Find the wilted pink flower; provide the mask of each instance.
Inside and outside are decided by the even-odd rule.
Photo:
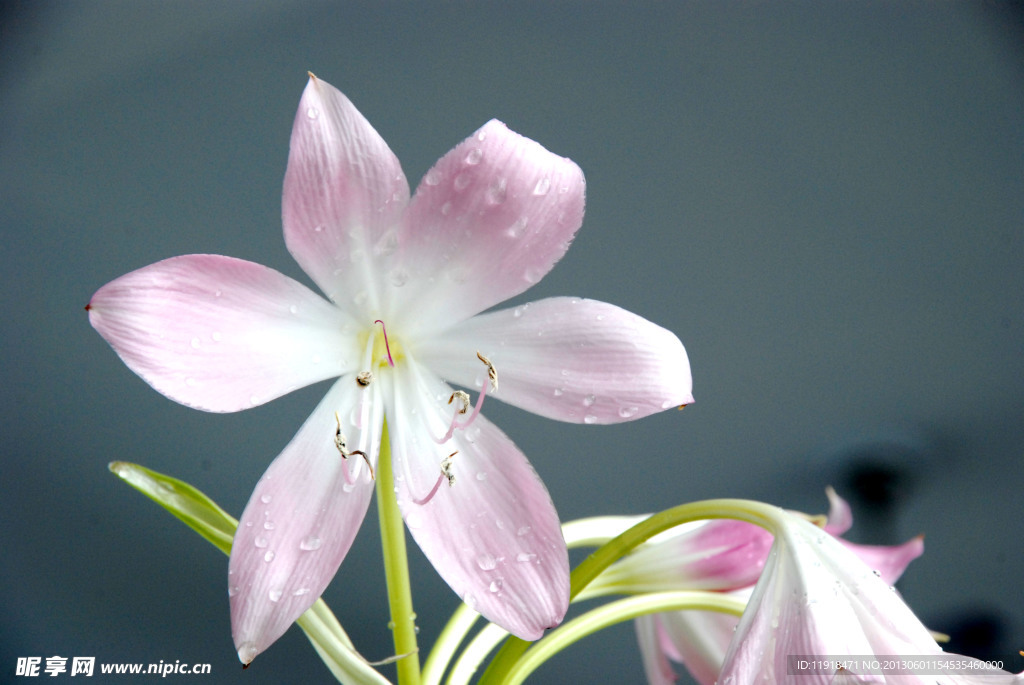
[[[92,324],[131,368],[165,396],[198,409],[225,413],[255,406],[319,380],[340,378],[256,486],[235,536],[229,570],[233,631],[240,658],[246,664],[281,635],[323,592],[348,550],[369,504],[385,415],[393,449],[396,492],[405,522],[419,546],[456,593],[486,617],[522,638],[533,639],[563,618],[568,602],[568,560],[555,509],[543,484],[515,444],[478,412],[487,394],[547,417],[578,423],[610,423],[633,419],[692,401],[690,369],[684,349],[675,335],[610,303],[556,297],[482,315],[483,311],[526,290],[544,276],[565,252],[583,219],[584,175],[574,163],[492,121],[442,158],[426,175],[412,198],[398,159],[342,93],[314,76],[304,91],[295,120],[283,195],[284,241],[298,263],[330,300],[268,267],[224,256],[194,255],[172,258],[128,274],[99,289],[88,306]],[[465,392],[453,392],[448,382],[479,392],[475,404]]]
[[[762,527],[739,521],[723,519],[700,522],[669,531],[611,567],[597,580],[602,586],[614,584],[625,591],[650,590],[706,590],[723,591],[745,600],[761,574],[773,542],[773,536]],[[685,611],[645,616],[636,620],[637,635],[648,680],[652,685],[663,685],[676,681],[670,662],[683,663],[700,684],[711,685],[716,682],[739,619],[729,614],[699,611]],[[923,541],[919,536],[897,546],[864,546],[831,537],[856,555],[888,584],[895,583],[910,562],[923,552]],[[837,537],[853,524],[848,504],[829,487],[830,512],[824,532]]]

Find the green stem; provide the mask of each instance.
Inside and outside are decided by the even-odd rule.
[[[693,521],[724,518],[740,520],[763,527],[774,534],[777,521],[786,515],[780,508],[760,502],[737,499],[714,499],[683,504],[655,514],[635,525],[596,550],[571,572],[570,597],[574,598],[595,578],[606,568],[652,536],[681,524]],[[510,673],[531,644],[519,638],[510,637],[492,660],[479,682],[483,684],[506,683],[505,676]]]
[[[519,685],[538,667],[553,655],[586,636],[620,622],[630,620],[646,614],[671,611],[698,610],[722,612],[739,617],[743,612],[746,602],[719,593],[702,591],[677,591],[645,594],[608,603],[586,613],[556,629],[537,642],[519,659],[505,676],[505,682],[509,685]]]
[[[420,685],[420,674],[415,622],[416,616],[413,609],[406,551],[404,526],[394,490],[394,481],[389,438],[386,421],[382,431],[381,445],[376,476],[376,490],[383,556],[395,651],[400,658],[397,662],[398,682],[402,685]]]

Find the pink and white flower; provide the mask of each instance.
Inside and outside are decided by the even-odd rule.
[[[749,683],[791,683],[805,685],[836,682],[932,683],[1020,683],[1022,678],[1002,671],[951,668],[946,675],[924,665],[899,672],[883,665],[878,669],[831,668],[803,670],[793,660],[803,654],[819,660],[849,656],[907,656],[923,661],[928,657],[947,656],[889,583],[842,543],[805,519],[790,515],[778,529],[771,552],[728,649],[718,681],[724,685],[745,685]],[[969,657],[959,657],[956,661],[968,661]]]
[[[617,588],[624,592],[672,590],[708,590],[726,592],[739,599],[748,600],[769,556],[774,537],[765,529],[746,522],[723,519],[694,523],[674,529],[652,539],[649,544],[607,569],[596,581],[602,587]],[[650,685],[666,685],[677,680],[671,662],[684,664],[694,678],[703,685],[713,685],[718,679],[739,619],[729,614],[699,611],[685,611],[644,616],[636,620],[635,625],[646,674]],[[898,546],[868,546],[849,542],[837,537],[853,525],[849,505],[829,487],[830,510],[826,527],[817,531],[854,554],[888,585],[894,584],[912,560],[923,553],[923,540],[918,536]]]
[[[556,511],[543,484],[517,446],[478,412],[487,394],[549,418],[578,423],[611,423],[634,419],[692,401],[690,369],[684,348],[675,335],[614,305],[585,299],[552,298],[505,310],[480,313],[524,291],[543,277],[566,251],[583,218],[585,179],[576,164],[492,121],[439,160],[412,195],[398,160],[373,128],[338,90],[311,76],[295,118],[283,195],[284,234],[288,250],[328,299],[276,271],[254,263],[217,255],[189,255],[165,260],[118,278],[97,291],[88,307],[91,322],[129,367],[167,397],[198,409],[224,413],[257,406],[310,383],[339,379],[257,484],[236,533],[228,572],[233,631],[240,658],[246,664],[278,638],[320,595],[341,564],[369,505],[385,416],[392,445],[396,492],[403,517],[417,543],[455,592],[487,618],[522,638],[533,639],[563,618],[568,604],[568,558]],[[475,403],[449,382],[478,393]]]

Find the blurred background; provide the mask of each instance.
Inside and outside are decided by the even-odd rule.
[[[0,226],[3,256],[0,355],[0,683],[13,680],[17,656],[95,656],[98,662],[211,663],[213,676],[172,678],[217,683],[327,682],[331,677],[296,627],[242,673],[230,638],[225,557],[106,470],[109,460],[132,460],[195,484],[237,517],[258,478],[320,399],[324,384],[239,414],[209,415],[176,405],[135,377],[90,326],[83,308],[96,288],[131,270],[177,254],[208,252],[250,259],[310,283],[287,253],[281,236],[280,195],[291,125],[308,69],[346,93],[400,157],[412,187],[440,156],[492,117],[578,163],[588,177],[587,216],[571,250],[550,275],[515,302],[571,294],[613,302],[677,332],[692,359],[696,405],[633,423],[607,427],[562,425],[492,402],[487,413],[530,456],[565,520],[604,513],[642,513],[709,496],[751,497],[814,513],[827,510],[824,488],[831,484],[854,505],[854,541],[892,544],[924,532],[926,553],[909,567],[899,589],[927,626],[953,635],[949,649],[1024,667],[1021,530],[1024,510],[1024,17],[1018,4],[933,2],[784,3],[146,2],[7,2],[0,5]],[[392,654],[374,507],[325,599],[369,660]],[[578,644],[537,671],[534,682],[642,682],[632,626],[625,625]],[[412,545],[414,594],[423,645],[430,645],[458,601]]]

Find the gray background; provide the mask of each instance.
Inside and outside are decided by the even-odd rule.
[[[165,400],[126,369],[88,323],[83,307],[97,287],[128,271],[173,255],[208,251],[262,262],[308,283],[280,238],[280,195],[291,123],[309,69],[346,92],[390,144],[413,185],[437,158],[492,116],[581,165],[588,180],[587,217],[573,247],[552,273],[517,302],[553,295],[580,295],[614,302],[676,331],[692,356],[696,405],[615,427],[569,426],[488,402],[488,413],[530,456],[565,519],[604,513],[639,513],[716,495],[751,497],[813,512],[823,511],[828,483],[855,502],[855,540],[892,543],[926,532],[926,554],[909,568],[900,590],[930,627],[955,634],[954,648],[1024,667],[1021,537],[1024,434],[1024,54],[1019,11],[1010,5],[935,3],[543,3],[507,4],[127,2],[5,4],[0,17],[0,222],[3,249],[0,384],[0,681],[13,680],[16,656],[94,656],[101,662],[210,662],[215,675],[194,681],[264,683],[330,679],[296,628],[242,673],[230,641],[225,557],[105,470],[110,459],[136,461],[196,484],[237,516],[256,481],[326,390],[314,386],[260,408],[232,415],[202,414]],[[391,653],[374,513],[325,597],[369,659]],[[579,643],[537,673],[537,682],[638,682],[642,677],[630,626]],[[457,600],[414,550],[413,583],[423,645],[430,644]]]

